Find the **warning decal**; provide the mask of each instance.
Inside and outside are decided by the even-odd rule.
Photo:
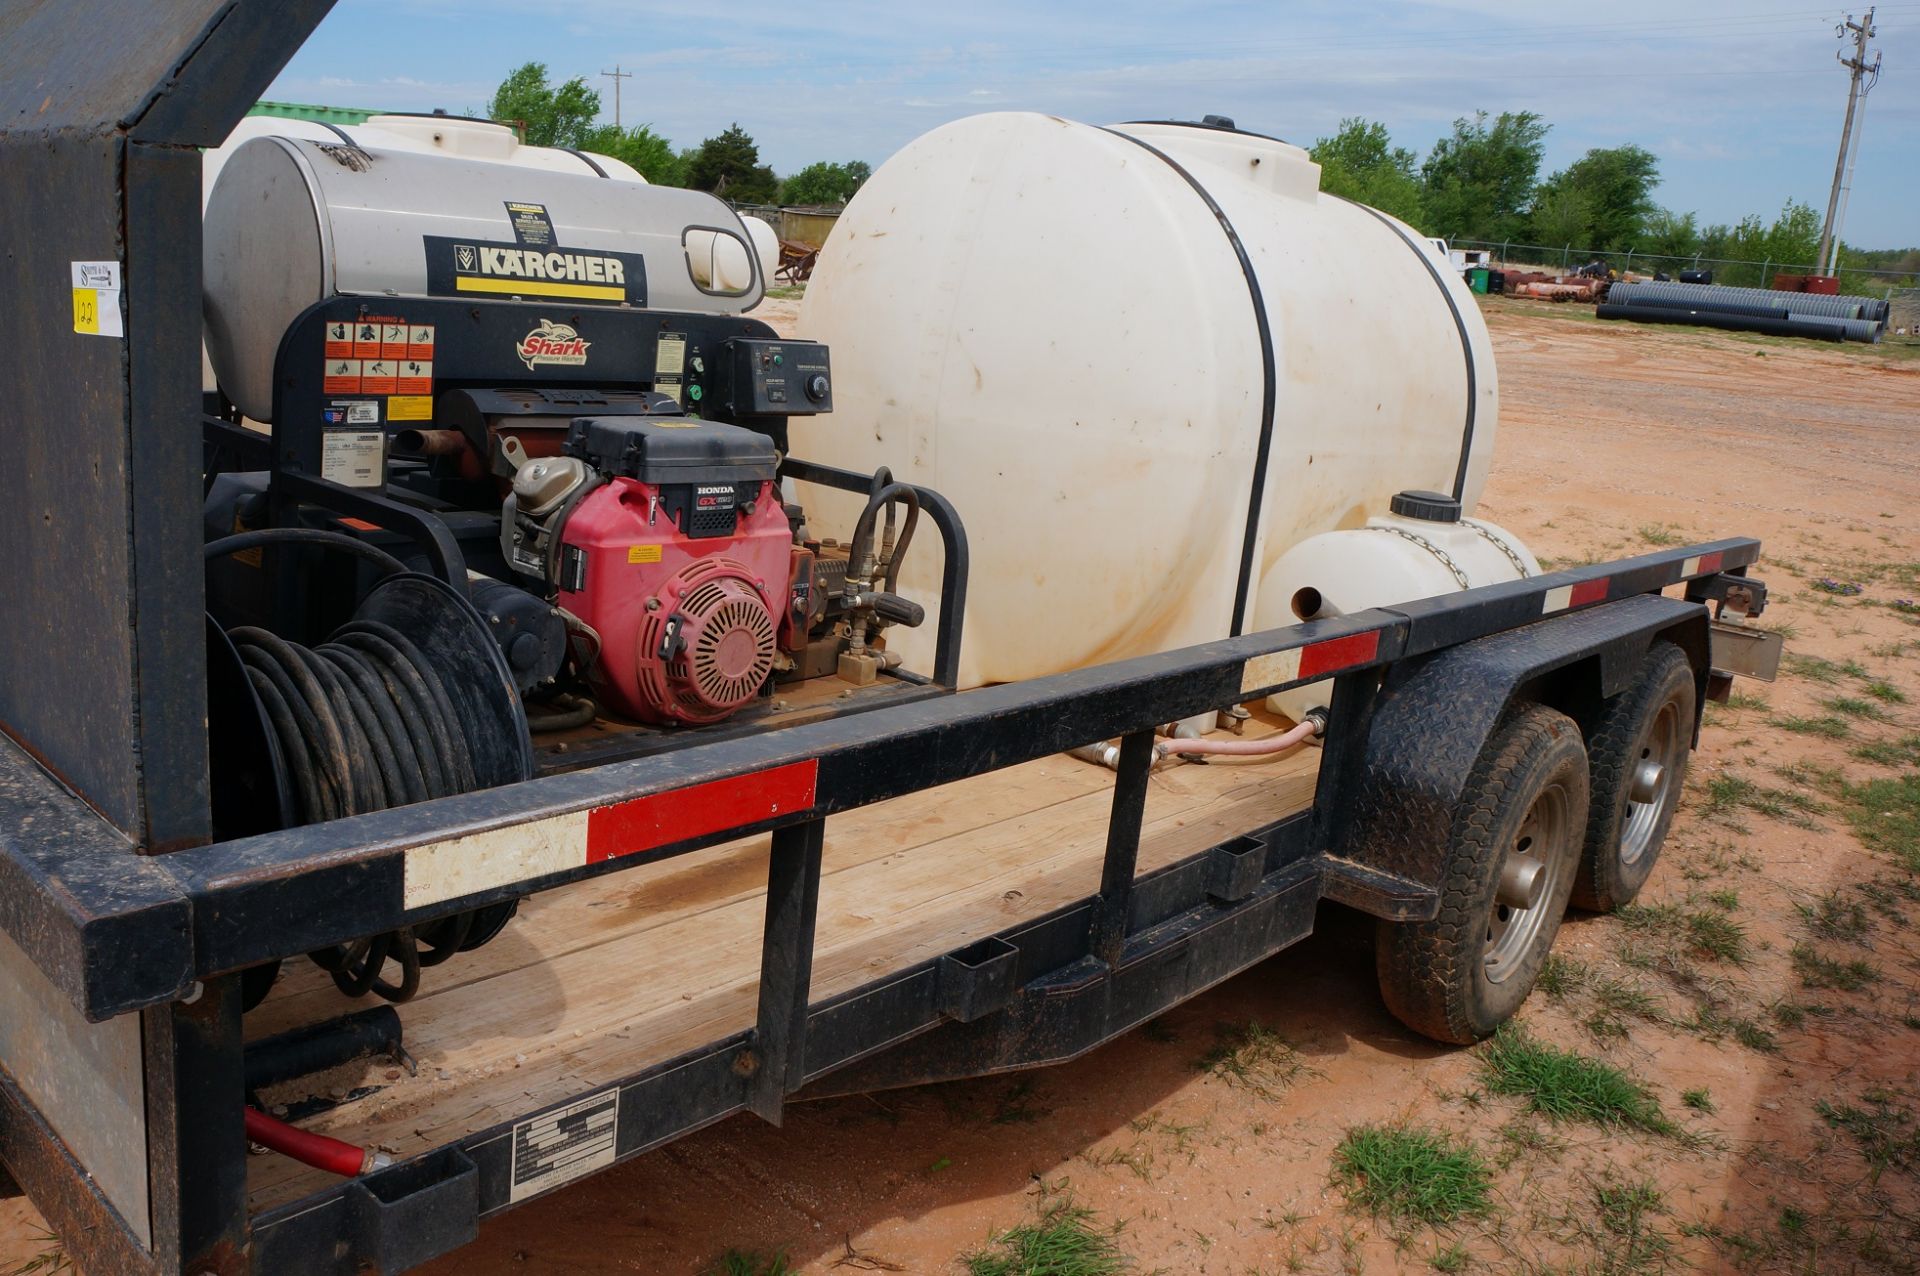
[[[620,1090],[614,1088],[514,1126],[512,1133],[510,1203],[516,1203],[614,1163]]]
[[[361,320],[350,325],[353,330],[354,356],[363,359],[379,358],[381,354],[381,323]]]
[[[350,321],[332,321],[326,325],[324,354],[329,361],[350,359],[356,357],[354,353],[355,347],[353,332],[354,324]]]
[[[358,394],[361,389],[361,361],[351,358],[337,359],[329,357],[326,362],[323,377],[322,390],[324,394]]]
[[[432,394],[433,364],[429,361],[406,358],[397,362],[398,393],[404,395],[428,395]]]
[[[398,393],[398,361],[383,359],[361,361],[361,392],[369,394],[389,395]]]
[[[429,294],[441,296],[485,295],[564,298],[603,304],[646,305],[645,261],[641,254],[598,250],[541,248],[481,241],[462,241],[440,236],[423,236]]]
[[[407,357],[408,349],[408,326],[404,323],[389,323],[381,324],[381,342],[380,355],[383,359],[398,360]]]

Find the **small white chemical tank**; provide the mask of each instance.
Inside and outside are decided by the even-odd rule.
[[[670,310],[736,314],[759,302],[762,291],[747,230],[727,204],[705,193],[601,178],[590,173],[529,169],[446,155],[272,136],[250,140],[227,157],[203,215],[205,344],[218,385],[248,418],[271,422],[273,361],[282,334],[304,309],[333,295],[428,296],[459,286],[461,295],[627,304]],[[712,281],[713,237],[724,238],[742,263],[725,285]]]
[[[1403,489],[1437,489],[1472,510],[1485,479],[1498,415],[1490,339],[1465,283],[1438,264],[1417,230],[1318,189],[1319,169],[1298,146],[1214,125],[1132,124],[1105,129],[1040,114],[1002,113],[963,119],[919,138],[885,163],[855,196],[825,245],[802,308],[800,330],[833,350],[836,412],[792,423],[795,454],[861,470],[890,465],[896,477],[940,489],[963,513],[973,554],[961,680],[967,685],[1032,677],[1293,622],[1273,567],[1306,538],[1341,529],[1422,557],[1419,545],[1362,529]],[[929,606],[937,601],[939,554],[918,539],[902,586]],[[933,626],[887,633],[912,668],[929,666]],[[851,521],[844,496],[807,487],[800,497],[832,521]]]

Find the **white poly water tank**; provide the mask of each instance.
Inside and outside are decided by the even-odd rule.
[[[1525,544],[1511,532],[1487,520],[1460,517],[1458,505],[1442,493],[1408,492],[1395,495],[1389,512],[1369,518],[1361,525],[1307,536],[1278,555],[1263,572],[1250,630],[1257,631],[1290,625],[1303,620],[1324,619],[1538,575],[1541,567]],[[1309,709],[1328,706],[1332,683],[1324,680],[1269,697],[1270,706],[1298,722]]]
[[[667,310],[736,314],[757,303],[763,290],[755,278],[738,291],[716,292],[697,276],[686,245],[695,227],[727,239],[743,262],[750,251],[748,233],[730,207],[707,193],[603,179],[586,173],[523,169],[439,154],[385,150],[275,136],[252,139],[228,157],[203,215],[205,345],[220,386],[248,418],[271,421],[273,360],[282,335],[300,312],[327,297],[461,295],[483,300],[553,298],[570,304],[627,304]]]
[[[1024,678],[1252,631],[1261,576],[1285,550],[1314,533],[1362,526],[1404,488],[1457,492],[1471,511],[1489,463],[1498,401],[1489,338],[1463,281],[1438,267],[1418,233],[1389,217],[1318,191],[1318,167],[1297,146],[1207,125],[1136,124],[1104,129],[1039,114],[1005,113],[963,119],[922,136],[886,162],[852,200],[820,254],[798,329],[833,350],[836,412],[792,423],[795,454],[865,471],[883,465],[954,500],[966,523],[973,555],[961,678],[966,685]],[[937,537],[917,537],[902,587],[929,605],[938,598]],[[912,668],[930,667],[933,626],[887,632]],[[851,522],[848,497],[808,487],[828,526]]]

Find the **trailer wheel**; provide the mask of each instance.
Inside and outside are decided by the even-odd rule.
[[[1381,992],[1390,1010],[1410,1028],[1441,1041],[1466,1045],[1489,1035],[1515,1013],[1530,991],[1558,930],[1576,873],[1588,806],[1587,765],[1579,729],[1565,714],[1531,703],[1510,714],[1483,748],[1452,819],[1439,916],[1420,923],[1381,923],[1375,944]]]
[[[1591,803],[1580,869],[1571,898],[1574,906],[1591,911],[1609,912],[1633,900],[1648,878],[1659,855],[1681,795],[1694,719],[1696,691],[1692,668],[1685,654],[1671,642],[1654,642],[1632,685],[1606,705],[1589,743]]]

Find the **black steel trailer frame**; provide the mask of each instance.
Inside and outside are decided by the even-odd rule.
[[[1432,914],[1436,830],[1486,737],[1514,698],[1544,699],[1583,721],[1627,684],[1652,641],[1680,644],[1705,691],[1711,665],[1706,604],[1742,594],[1754,612],[1765,590],[1745,577],[1758,543],[1731,539],[960,695],[943,696],[261,837],[211,843],[202,639],[199,150],[219,143],[330,8],[330,0],[22,0],[0,15],[0,424],[17,451],[0,530],[0,835],[0,1190],[25,1189],[87,1272],[294,1274],[403,1269],[472,1238],[479,1221],[546,1181],[515,1184],[515,1136],[535,1120],[611,1131],[607,1159],[628,1157],[739,1110],[775,1120],[793,1097],[1029,1067],[1077,1054],[1303,937],[1322,898],[1402,921]],[[542,1095],[510,1121],[255,1216],[247,1208],[240,970],[255,963],[771,831],[773,842],[755,1027],[584,1093]],[[1099,891],[1065,908],[825,1001],[810,996],[824,823],[838,813],[1114,736],[1123,737]],[[1141,878],[1135,871],[1154,726],[1328,676],[1336,683],[1312,809]],[[117,263],[123,289],[104,300],[125,331],[102,336],[79,322],[80,263]],[[480,877],[436,874],[435,848],[457,840],[498,850]],[[576,861],[514,857],[581,825],[600,830]],[[1432,748],[1400,749],[1411,725],[1428,727]]]
[[[873,1089],[1033,1066],[1074,1057],[1306,936],[1323,897],[1396,921],[1430,917],[1438,904],[1434,848],[1451,792],[1512,700],[1543,699],[1583,720],[1625,686],[1656,639],[1687,650],[1703,692],[1710,674],[1708,602],[1765,587],[1745,577],[1759,544],[1738,538],[931,700],[323,824],[144,858],[12,745],[0,747],[0,922],[87,1019],[140,1015],[152,1201],[177,1203],[144,1245],[11,1076],[0,1074],[0,1155],[90,1271],[332,1273],[403,1270],[474,1238],[480,1219],[517,1202],[515,1145],[537,1121],[610,1119],[610,1161],[637,1154],[740,1110],[775,1121],[794,1096]],[[516,1119],[251,1218],[246,1207],[239,969],[455,909],[474,908],[772,830],[757,1026],[584,1093],[545,1096]],[[1115,736],[1123,737],[1099,892],[1053,913],[820,1003],[808,995],[824,832],[831,815]],[[1134,872],[1156,725],[1331,676],[1336,686],[1312,808],[1139,879]],[[583,812],[606,820],[616,843],[600,857],[409,906],[409,873],[450,841],[500,835],[532,841]],[[1391,746],[1443,688],[1446,736],[1408,773]],[[682,836],[649,838],[664,813]]]

